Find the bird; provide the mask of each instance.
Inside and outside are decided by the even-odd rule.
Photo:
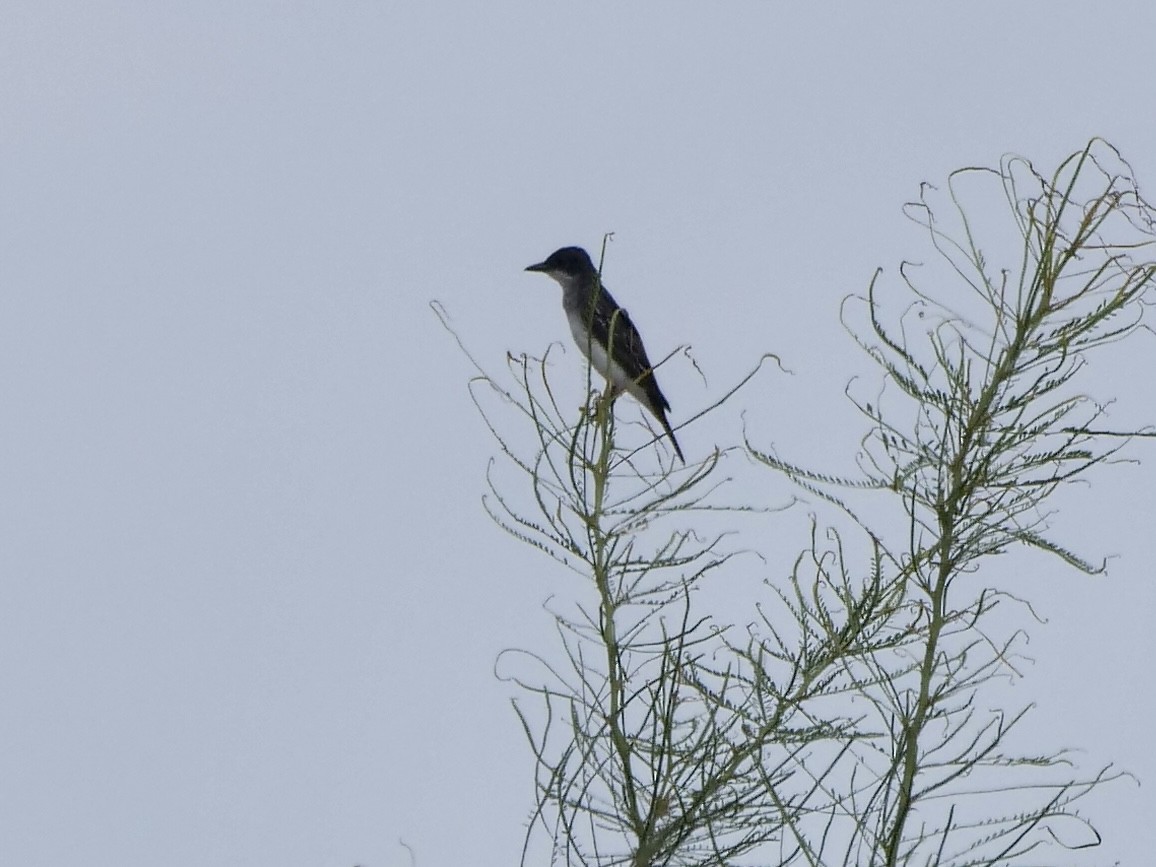
[[[541,262],[526,267],[526,271],[543,273],[558,282],[563,291],[563,305],[574,340],[589,362],[611,385],[610,400],[614,399],[624,391],[630,394],[658,420],[669,439],[680,461],[685,464],[685,458],[667,417],[670,405],[659,386],[639,333],[626,310],[619,306],[601,281],[600,275],[586,250],[580,247],[562,247]]]

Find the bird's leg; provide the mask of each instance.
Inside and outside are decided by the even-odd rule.
[[[611,387],[608,390],[596,395],[593,404],[589,406],[587,411],[588,417],[592,420],[596,418],[604,404],[608,412],[612,412],[613,404],[616,399],[622,394],[622,389],[618,387]]]

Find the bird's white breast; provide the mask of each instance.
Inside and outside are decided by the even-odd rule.
[[[638,397],[642,390],[622,369],[619,365],[610,360],[606,351],[597,340],[590,338],[584,319],[579,311],[567,311],[567,318],[573,338],[584,355],[589,359],[591,366],[614,385],[618,389],[626,391]],[[638,398],[644,402],[645,398]]]

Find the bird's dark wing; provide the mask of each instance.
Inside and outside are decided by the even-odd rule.
[[[608,354],[627,376],[639,384],[646,393],[655,412],[671,407],[659,388],[641,337],[625,309],[620,307],[604,287],[600,287],[595,297],[591,319],[591,333],[594,340],[609,349]]]
[[[607,353],[617,366],[643,390],[647,407],[659,421],[669,438],[680,461],[686,461],[666,414],[671,407],[659,387],[640,335],[625,309],[621,308],[606,289],[600,285],[593,297],[589,318],[591,338],[607,349]]]

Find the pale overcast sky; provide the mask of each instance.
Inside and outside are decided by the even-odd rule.
[[[437,298],[480,361],[501,371],[507,351],[539,353],[568,336],[555,284],[521,269],[567,243],[595,248],[613,230],[606,280],[641,327],[654,357],[688,343],[708,380],[683,361],[663,371],[676,423],[769,350],[795,373],[767,376],[742,399],[753,439],[848,468],[863,428],[841,394],[849,377],[875,375],[837,321],[840,298],[864,289],[874,268],[928,255],[923,238],[899,211],[925,181],[1017,151],[1047,168],[1097,134],[1121,147],[1150,196],[1156,191],[1155,3],[1116,3],[426,2],[272,0],[186,3],[1,0],[0,23],[0,865],[42,865],[409,865],[409,844],[420,867],[516,864],[532,796],[532,762],[493,663],[502,647],[551,648],[545,598],[574,588],[569,574],[492,526],[480,505],[492,443],[466,391],[471,369],[428,307]],[[1110,468],[1064,498],[1056,533],[1089,557],[1114,556],[1108,577],[1087,578],[1041,556],[1015,587],[1049,622],[1031,626],[1033,665],[1013,697],[1039,705],[1029,729],[1044,749],[1075,747],[1090,768],[1113,762],[1141,779],[1107,788],[1084,805],[1106,837],[1090,863],[1151,864],[1156,845],[1154,718],[1156,453],[1140,444],[1142,465]],[[1155,340],[1145,335],[1110,354],[1101,380],[1125,421],[1152,421]],[[694,425],[679,434],[689,458],[738,439],[738,422]],[[736,463],[770,502],[787,498],[783,479]],[[572,352],[556,374],[576,407],[583,379]]]

